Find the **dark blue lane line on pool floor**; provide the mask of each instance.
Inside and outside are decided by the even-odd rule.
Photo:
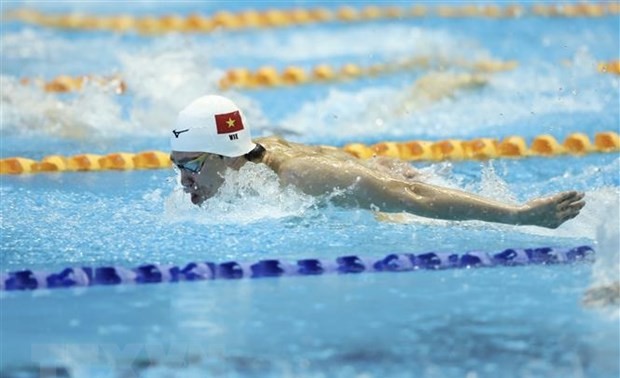
[[[165,282],[274,277],[319,275],[332,273],[339,274],[353,274],[367,272],[400,272],[420,270],[432,270],[541,264],[562,264],[583,261],[594,261],[594,250],[588,246],[580,246],[569,249],[562,249],[547,247],[524,249],[507,249],[498,253],[470,252],[461,254],[436,252],[417,254],[404,253],[400,254],[390,254],[382,258],[376,259],[352,255],[338,257],[334,260],[324,259],[301,259],[294,262],[289,262],[273,259],[259,261],[255,263],[247,263],[231,261],[222,263],[204,262],[191,262],[184,266],[146,264],[130,269],[119,266],[89,267],[70,267],[56,273],[26,270],[4,273],[0,273],[0,290],[11,291],[92,286],[99,285],[144,284]]]

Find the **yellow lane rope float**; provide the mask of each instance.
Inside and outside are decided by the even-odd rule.
[[[536,136],[529,147],[523,137],[511,136],[501,140],[490,138],[479,138],[468,140],[449,139],[438,141],[430,141],[382,142],[371,145],[356,143],[345,145],[343,150],[355,156],[365,159],[377,156],[385,156],[410,161],[471,160],[482,160],[498,158],[521,158],[531,156],[555,156],[569,154],[578,156],[596,152],[600,153],[620,151],[620,142],[618,133],[611,131],[596,133],[593,144],[587,135],[582,133],[571,133],[561,145],[553,136],[546,134]],[[81,154],[68,157],[57,155],[46,156],[40,161],[19,157],[0,159],[0,174],[15,174],[45,172],[153,169],[171,167],[169,153],[158,151],[146,151],[137,153],[118,152],[106,155],[88,154]]]
[[[417,5],[409,7],[368,5],[360,8],[344,6],[333,9],[323,8],[310,8],[247,10],[238,12],[220,11],[210,15],[204,15],[195,13],[185,16],[173,14],[158,16],[145,16],[137,17],[129,15],[100,16],[77,14],[45,14],[29,9],[16,10],[6,14],[6,18],[48,27],[84,30],[107,30],[119,33],[133,31],[143,34],[154,35],[172,32],[183,32],[206,33],[218,30],[233,30],[253,28],[271,28],[331,22],[361,22],[375,20],[404,19],[427,17],[454,18],[510,18],[533,17],[600,17],[620,14],[620,3],[614,1],[603,3],[552,4],[542,3],[524,6],[514,4],[502,6],[498,5],[472,4],[431,6]]]
[[[220,90],[234,89],[258,89],[262,88],[336,82],[372,77],[421,68],[455,66],[468,68],[476,72],[490,73],[513,70],[519,65],[516,61],[500,61],[488,59],[475,62],[453,61],[434,61],[426,56],[404,60],[396,63],[381,63],[364,67],[353,63],[347,63],[337,67],[326,64],[319,64],[310,69],[292,65],[279,70],[272,66],[264,66],[254,70],[246,68],[229,68],[219,81]],[[34,84],[51,93],[63,93],[79,91],[86,85],[90,83],[112,89],[116,94],[124,94],[127,90],[127,85],[124,79],[117,75],[105,77],[90,75],[76,76],[60,75],[53,79],[46,81],[39,79],[23,78],[19,81],[24,85]],[[604,73],[611,73],[620,75],[620,60],[604,62],[598,63],[598,71]]]
[[[616,61],[603,62],[599,63],[598,66],[598,71],[602,73],[610,73],[618,75],[620,75],[620,60],[614,60]]]
[[[567,154],[578,155],[583,155],[596,152],[615,152],[620,150],[620,143],[618,133],[611,131],[597,133],[593,144],[587,135],[580,133],[570,134],[561,145],[553,136],[546,134],[536,136],[529,147],[523,137],[517,136],[511,136],[501,140],[490,138],[479,138],[468,140],[446,139],[448,140],[434,141],[382,142],[371,145],[356,143],[345,145],[344,150],[360,158],[370,158],[376,156],[386,156],[411,161],[467,160],[482,160],[496,158],[521,158],[531,156],[555,156]]]
[[[422,68],[456,66],[469,69],[476,72],[491,73],[512,70],[519,64],[515,61],[500,61],[488,59],[475,62],[457,61],[449,61],[442,59],[432,59],[427,57],[411,58],[397,62],[381,63],[368,66],[363,66],[353,63],[346,63],[337,67],[326,64],[318,64],[309,69],[291,65],[279,70],[272,66],[264,66],[254,70],[246,68],[229,68],[219,81],[219,86],[221,90],[233,88],[240,89],[255,89],[284,86],[291,86],[307,84],[323,84],[333,82],[339,82],[372,77]],[[24,85],[32,84],[43,88],[46,92],[61,93],[80,91],[88,84],[93,84],[113,89],[117,94],[123,94],[127,89],[126,81],[119,76],[100,77],[92,75],[76,76],[60,75],[49,81],[39,79],[23,78],[19,81]]]
[[[50,155],[45,157],[40,161],[19,157],[8,158],[0,160],[0,174],[12,174],[46,172],[67,171],[90,171],[113,170],[150,169],[171,167],[171,163],[169,158],[169,154],[161,151],[146,151],[135,154],[122,152],[112,153],[104,156],[95,154],[80,154],[68,157],[57,155]]]
[[[347,63],[337,67],[326,64],[319,64],[308,70],[298,66],[289,66],[279,70],[272,66],[264,66],[252,71],[246,68],[235,68],[227,70],[226,74],[221,78],[219,84],[221,89],[237,88],[244,89],[256,89],[269,87],[292,86],[307,84],[311,84],[349,81],[349,80],[373,77],[411,70],[455,66],[479,72],[490,73],[513,70],[519,64],[515,61],[500,61],[488,59],[475,62],[457,61],[450,61],[442,59],[432,59],[428,57],[417,57],[419,58],[404,59],[398,62],[379,63],[367,66],[363,66],[353,63]]]
[[[36,78],[23,78],[19,80],[22,85],[28,85],[32,84],[42,88],[45,92],[60,93],[73,92],[82,90],[86,85],[93,84],[101,87],[110,88],[117,94],[122,94],[126,92],[127,88],[125,81],[117,75],[108,76],[84,75],[80,76],[59,75],[53,79],[48,81]]]

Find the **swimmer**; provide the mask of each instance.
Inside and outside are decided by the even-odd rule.
[[[620,281],[616,281],[610,283],[604,284],[594,287],[589,288],[584,295],[582,302],[586,307],[597,307],[616,306],[620,304]]]
[[[199,97],[180,112],[171,137],[171,160],[180,172],[180,181],[185,192],[190,194],[192,203],[199,205],[214,195],[223,184],[227,169],[239,170],[244,164],[265,164],[277,174],[282,186],[293,185],[306,194],[317,196],[327,195],[341,189],[343,193],[331,200],[341,206],[354,206],[386,212],[407,212],[424,217],[448,220],[476,220],[517,225],[532,225],[554,228],[577,216],[585,204],[583,192],[569,191],[529,201],[523,205],[506,204],[462,191],[428,184],[417,179],[416,171],[405,162],[381,158],[375,162],[362,160],[334,147],[320,146],[310,146],[290,142],[278,137],[270,137],[251,139],[250,131],[239,108],[229,99],[214,95]]]

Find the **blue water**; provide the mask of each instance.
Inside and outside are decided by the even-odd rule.
[[[340,377],[619,377],[620,330],[617,306],[594,310],[580,304],[586,288],[620,279],[618,260],[620,161],[617,153],[483,162],[417,163],[427,181],[514,203],[570,188],[586,192],[587,205],[580,216],[555,230],[468,222],[434,221],[412,216],[399,223],[380,221],[370,211],[337,208],[290,189],[281,189],[272,173],[256,167],[231,176],[231,183],[201,209],[194,208],[178,189],[174,170],[0,176],[1,271],[28,269],[54,271],[69,266],[116,264],[130,267],[146,263],[184,264],[191,261],[254,261],[265,258],[331,258],[342,255],[379,256],[394,252],[500,250],[510,247],[594,245],[598,262],[591,264],[273,279],[11,293],[0,295],[0,376],[143,377],[265,376]],[[572,132],[620,131],[620,77],[597,72],[597,63],[620,58],[619,17],[591,19],[448,20],[439,18],[311,25],[281,29],[151,37],[94,32],[60,31],[5,20],[1,25],[2,79],[0,157],[21,156],[38,159],[50,154],[104,153],[168,148],[168,133],[177,112],[196,96],[216,90],[219,77],[229,67],[245,67],[356,63],[361,65],[413,57],[441,57],[449,61],[518,60],[517,69],[488,75],[488,84],[478,89],[464,89],[405,114],[399,111],[426,69],[343,83],[225,93],[242,106],[256,136],[283,132],[287,138],[305,143],[336,145],[394,140],[522,136],[529,140],[547,132],[561,141]],[[51,79],[60,74],[121,75],[130,90],[122,97],[92,86],[80,93],[56,95],[17,83],[23,77]],[[137,15],[270,7],[279,3],[185,3],[165,6],[155,1],[131,4],[124,12]],[[29,7],[61,13],[76,9],[86,13],[115,14],[119,10],[107,3],[27,3]],[[331,5],[325,2],[297,2],[298,6]],[[4,10],[24,5],[17,2],[2,5]],[[448,72],[464,72],[463,67],[446,67]],[[385,104],[389,111],[378,111],[375,104]]]
[[[3,353],[5,361],[19,361],[24,354],[36,361],[46,362],[45,366],[71,366],[79,376],[108,376],[111,371],[121,375],[128,371],[138,376],[355,376],[359,374],[374,376],[463,376],[474,371],[479,376],[511,375],[516,376],[614,376],[616,351],[612,347],[616,336],[607,331],[615,327],[614,322],[579,307],[580,288],[587,283],[588,267],[570,266],[551,269],[547,267],[353,276],[330,276],[281,280],[218,282],[110,289],[93,288],[81,292],[59,291],[37,296],[27,295],[4,299],[3,324],[8,342]],[[18,335],[29,335],[28,343],[20,342]],[[154,366],[144,367],[152,360]]]

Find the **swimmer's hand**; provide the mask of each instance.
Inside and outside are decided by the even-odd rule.
[[[556,228],[568,220],[577,216],[582,208],[585,206],[584,193],[573,191],[559,193],[552,196],[532,200],[528,202],[520,209],[518,214],[519,224],[529,225],[533,225],[550,228]]]

